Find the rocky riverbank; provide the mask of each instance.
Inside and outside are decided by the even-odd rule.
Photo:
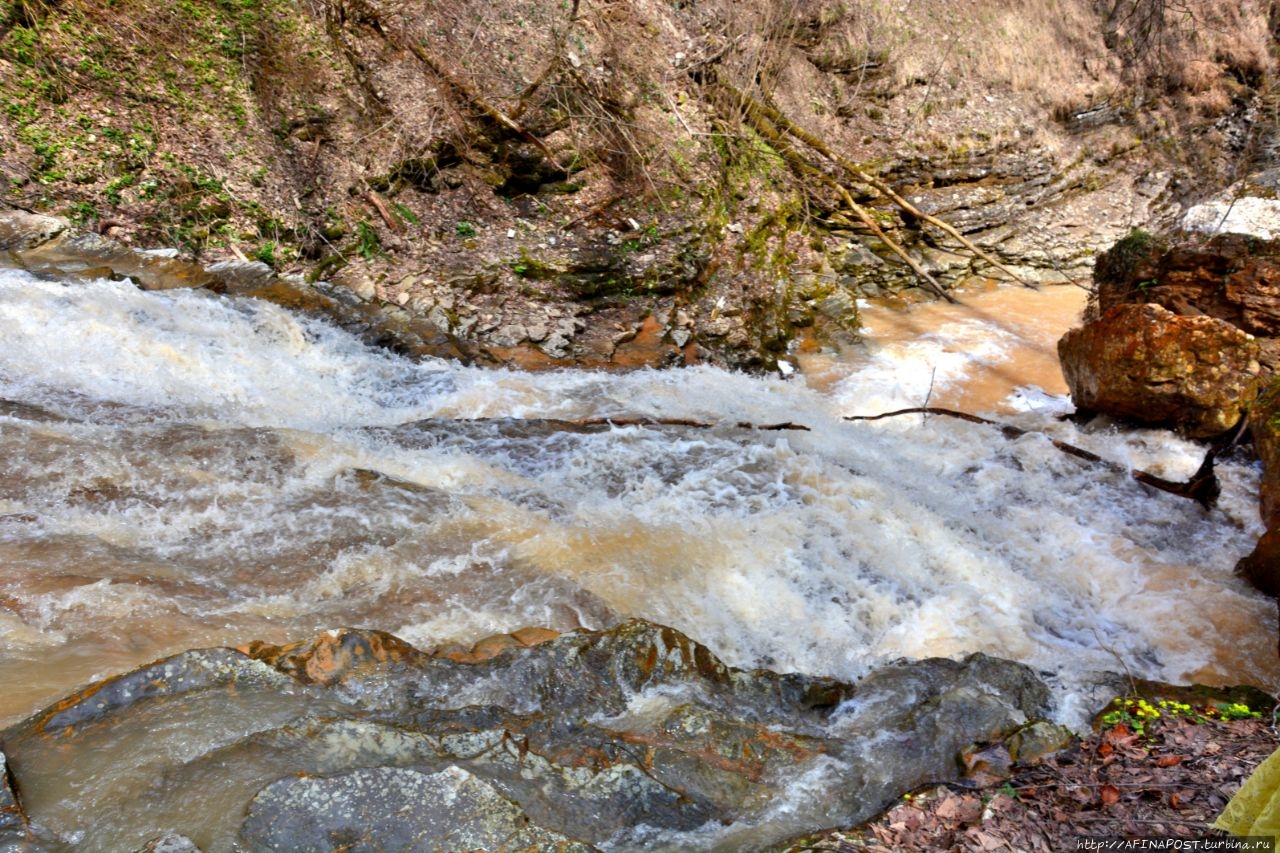
[[[328,850],[346,843],[362,849],[572,850],[686,847],[763,849],[791,834],[868,819],[907,791],[928,783],[957,782],[979,771],[956,761],[962,751],[989,745],[1027,760],[1064,743],[1058,727],[1036,722],[1049,700],[1046,686],[1024,666],[978,655],[960,661],[928,660],[876,669],[856,683],[726,668],[711,651],[669,628],[634,621],[604,632],[526,631],[490,638],[471,648],[418,650],[385,633],[339,629],[293,645],[191,651],[93,685],[0,734],[10,782],[0,813],[0,839],[44,849],[75,842],[81,849],[125,850],[180,842],[202,850]],[[441,803],[438,809],[409,808],[425,799]]]
[[[1147,706],[1161,714],[1137,732],[1128,724],[1105,726],[1040,761],[997,768],[989,783],[977,790],[947,785],[909,793],[898,804],[865,825],[798,840],[786,849],[790,853],[809,850],[878,853],[892,851],[984,853],[1004,849],[1050,853],[1075,849],[1081,838],[1158,838],[1171,845],[1184,840],[1226,837],[1213,824],[1243,782],[1280,744],[1265,705],[1260,719],[1238,709],[1224,714],[1184,694],[1183,701],[1153,697]]]

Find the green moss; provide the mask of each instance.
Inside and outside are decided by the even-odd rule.
[[[1099,280],[1138,287],[1146,289],[1159,284],[1159,280],[1150,274],[1156,271],[1154,265],[1166,246],[1162,239],[1141,229],[1133,229],[1130,233],[1116,243],[1098,259],[1097,270]]]

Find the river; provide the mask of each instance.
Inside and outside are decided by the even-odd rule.
[[[1068,409],[1052,345],[1081,307],[1079,291],[1006,289],[965,297],[965,307],[867,308],[868,341],[862,346],[797,355],[800,372],[789,379],[745,376],[707,367],[626,373],[495,371],[436,361],[412,362],[361,344],[335,328],[261,302],[188,291],[144,292],[125,282],[60,283],[5,269],[0,279],[0,613],[0,722],[13,722],[88,681],[186,648],[305,638],[319,629],[347,625],[385,629],[425,648],[534,625],[564,630],[640,617],[671,625],[709,646],[731,664],[852,678],[889,659],[984,651],[1026,662],[1053,676],[1060,719],[1079,720],[1090,675],[1104,669],[1171,681],[1278,685],[1275,606],[1231,574],[1258,534],[1255,464],[1233,459],[1220,466],[1224,496],[1212,512],[1059,453],[1048,435],[1174,479],[1196,469],[1202,450],[1161,431],[1075,426],[1056,417]],[[995,414],[1034,433],[1010,442],[989,426],[918,415],[868,422],[843,419],[926,402]],[[637,425],[582,431],[542,419],[684,418],[722,425],[708,429]],[[808,431],[757,431],[734,424],[802,423]]]

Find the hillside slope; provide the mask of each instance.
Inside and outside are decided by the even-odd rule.
[[[58,213],[138,246],[174,245],[203,260],[238,255],[345,284],[361,296],[428,317],[441,329],[517,363],[664,364],[709,360],[745,367],[767,367],[801,335],[842,335],[856,329],[856,298],[922,283],[890,244],[899,245],[944,288],[1010,277],[910,211],[939,216],[1029,282],[1086,279],[1092,254],[1132,227],[1173,215],[1183,201],[1223,186],[1270,155],[1271,4],[1250,0],[1225,9],[1207,0],[1095,0],[947,3],[937,0],[772,3],[767,0],[460,0],[449,5],[395,0],[12,0],[0,4],[0,200],[16,207]]]

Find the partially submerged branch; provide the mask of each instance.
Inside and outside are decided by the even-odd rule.
[[[659,418],[610,418],[595,418],[576,420],[571,423],[584,426],[608,425],[613,426],[678,426],[694,428],[712,428],[720,426],[729,426],[734,428],[761,431],[810,431],[807,426],[791,422],[783,422],[772,424],[757,424],[741,421],[730,424],[714,422],[706,422],[683,419]]]
[[[1213,508],[1220,493],[1220,487],[1214,469],[1214,462],[1219,451],[1216,447],[1209,449],[1199,469],[1185,482],[1172,481],[1141,470],[1133,470],[1078,447],[1055,439],[1049,439],[1053,446],[1062,452],[1114,472],[1128,475],[1138,482],[1175,495],[1194,500],[1207,510]],[[908,408],[870,416],[847,416],[845,420],[869,421],[910,414],[930,414],[955,418],[974,423],[998,427],[1005,438],[1014,439],[1030,434],[1030,431],[961,411],[937,407],[926,406]]]

